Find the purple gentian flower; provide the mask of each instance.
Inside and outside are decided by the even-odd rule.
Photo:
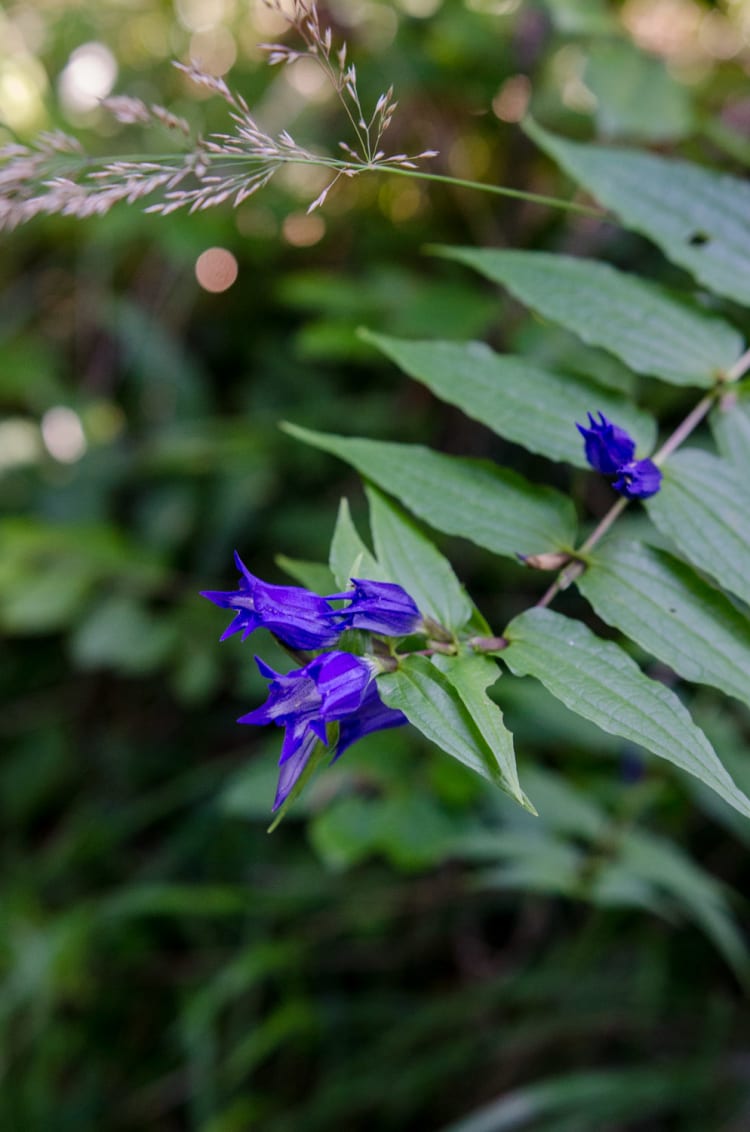
[[[646,499],[658,492],[661,485],[662,473],[654,462],[648,459],[634,461],[636,443],[627,431],[615,425],[599,412],[599,422],[590,412],[588,416],[590,427],[575,425],[583,437],[586,459],[593,468],[611,479],[614,490],[629,499]]]
[[[661,487],[662,474],[659,468],[649,458],[638,461],[633,461],[625,464],[618,469],[618,478],[614,480],[612,485],[615,490],[628,498],[635,499],[645,499],[657,493]]]
[[[342,720],[356,714],[365,701],[368,688],[374,679],[376,667],[364,658],[338,651],[322,654],[303,667],[284,675],[277,673],[256,656],[256,662],[262,675],[269,680],[269,695],[265,704],[240,718],[238,722],[250,724],[274,723],[286,729],[279,764],[281,769],[274,806],[274,811],[283,803],[304,769],[318,739],[327,743],[326,723]],[[372,709],[368,700],[367,713]]]
[[[270,585],[251,575],[235,551],[235,562],[241,574],[239,589],[231,592],[203,591],[202,595],[221,607],[237,611],[234,620],[221,636],[221,641],[242,629],[244,639],[258,627],[266,627],[285,644],[294,649],[309,650],[330,646],[338,639],[339,631],[330,618],[331,610],[326,600],[301,587]]]
[[[327,600],[346,600],[350,602],[346,609],[334,611],[331,615],[332,620],[338,624],[340,630],[349,629],[358,629],[388,636],[401,637],[417,631],[422,626],[422,617],[414,601],[401,586],[391,583],[352,578],[354,589],[331,596]]]
[[[381,700],[375,681],[366,690],[364,698],[357,711],[341,720],[339,726],[339,737],[334,758],[335,762],[347,748],[362,737],[373,732],[404,725],[409,721],[401,711],[389,707]]]
[[[588,414],[590,428],[577,424],[575,425],[583,437],[586,459],[593,468],[606,476],[617,475],[621,466],[633,460],[636,446],[635,442],[625,430],[614,425],[599,411],[599,423],[590,412]]]

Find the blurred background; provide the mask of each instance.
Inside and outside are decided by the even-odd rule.
[[[359,325],[410,337],[475,337],[642,392],[619,364],[528,316],[505,296],[423,249],[436,242],[544,248],[604,257],[681,289],[692,284],[647,242],[612,225],[444,185],[379,174],[341,183],[318,213],[305,210],[322,186],[314,169],[291,167],[239,208],[160,218],[126,206],[86,222],[50,217],[3,235],[0,263],[0,712],[3,860],[0,905],[0,1127],[3,1131],[326,1132],[331,1129],[575,1132],[739,1132],[750,1124],[750,1029],[745,1003],[748,826],[720,801],[569,715],[532,682],[504,679],[497,694],[517,735],[522,781],[542,816],[534,821],[406,729],[368,738],[319,779],[275,833],[267,836],[280,735],[235,725],[264,695],[251,655],[277,659],[272,641],[218,644],[225,614],[198,597],[200,588],[234,588],[233,548],[266,580],[287,581],[277,556],[324,562],[341,494],[366,530],[362,488],[346,467],[280,433],[279,420],[497,458],[569,491],[596,512],[603,500],[588,478],[521,453],[408,382],[356,336]],[[328,0],[319,10],[349,47],[368,103],[393,82],[400,105],[388,139],[394,150],[439,149],[430,171],[568,197],[574,190],[518,127],[526,111],[566,135],[647,146],[743,174],[750,156],[750,2],[743,0]],[[241,91],[266,127],[333,150],[346,134],[338,106],[310,61],[270,70],[256,44],[287,33],[280,17],[255,0],[22,0],[0,6],[0,145],[60,127],[100,154],[168,152],[175,139],[112,121],[98,101],[114,91],[162,103],[203,132],[226,128],[225,109],[171,67],[191,57]],[[533,601],[537,579],[461,541],[441,542],[494,627]],[[750,789],[748,713],[705,690],[690,704],[739,784]],[[668,423],[690,408],[690,392],[650,381],[643,398]],[[748,333],[746,312],[723,311]]]

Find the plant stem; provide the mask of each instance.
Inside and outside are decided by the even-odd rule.
[[[729,369],[726,373],[725,378],[726,382],[733,382],[738,380],[744,376],[750,369],[750,349],[748,349]]]
[[[577,556],[584,556],[597,544],[628,505],[630,500],[623,495],[613,504],[581,546],[573,553]],[[558,593],[568,588],[571,583],[585,571],[585,563],[580,557],[562,569],[556,579],[535,606],[541,608],[547,607]]]
[[[693,431],[709,412],[721,387],[717,386],[701,400],[675,430],[655,454],[651,458],[655,464],[661,465]]]
[[[660,465],[684,442],[706,416],[728,383],[737,381],[750,370],[750,349],[748,349],[724,375],[723,381],[717,383],[698,403],[651,458],[655,464]],[[575,560],[562,569],[553,583],[535,605],[539,608],[546,608],[558,593],[566,589],[586,568],[585,562],[581,560],[602,538],[625,509],[630,501],[624,495],[613,504],[581,546],[574,551]]]
[[[375,166],[372,171],[385,172],[395,175],[430,181],[526,201],[532,203],[548,206],[603,220],[611,220],[616,223],[607,213],[575,202],[507,187],[472,181],[441,174],[431,173],[417,169],[413,170],[389,166]]]

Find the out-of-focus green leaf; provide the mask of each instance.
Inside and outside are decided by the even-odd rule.
[[[412,341],[368,333],[366,337],[410,376],[423,383],[440,398],[456,406],[500,435],[550,459],[567,461],[579,467],[587,467],[580,436],[574,426],[576,420],[585,423],[587,411],[600,411],[630,432],[645,451],[651,451],[657,432],[653,418],[635,408],[629,400],[585,378],[569,375],[561,376],[535,365],[522,357],[497,354],[481,342]]]
[[[721,455],[731,462],[746,484],[750,479],[750,396],[745,388],[734,389],[730,388],[715,407],[710,417],[710,424]]]
[[[245,886],[222,884],[208,884],[147,883],[132,885],[110,896],[100,904],[103,917],[130,919],[134,917],[152,916],[208,918],[245,915],[252,905],[252,894]]]
[[[707,572],[729,591],[750,604],[750,571],[747,566],[750,555],[750,488],[728,460],[701,450],[683,449],[674,454],[665,465],[661,490],[645,502],[648,512],[656,525],[696,567]]]
[[[440,531],[461,536],[502,555],[530,554],[553,548],[569,548],[575,533],[575,513],[571,501],[557,491],[532,485],[518,474],[483,461],[446,456],[421,446],[396,444],[320,433],[293,425],[284,425],[286,431],[300,440],[329,452],[350,463],[365,477],[398,499],[413,512]]]
[[[385,673],[378,677],[378,689],[384,701],[390,706],[402,711],[410,722],[432,742],[477,773],[506,789],[505,750],[497,751],[491,748],[472,716],[456,686],[425,657],[413,655],[403,661],[395,672]]]
[[[739,357],[742,349],[742,337],[728,324],[674,299],[655,284],[622,272],[603,262],[542,252],[442,247],[435,250],[442,256],[462,263],[509,289],[521,302],[580,336],[586,343],[606,349],[639,373],[659,377],[673,384],[708,386]]]
[[[494,831],[483,841],[488,854],[503,862],[482,872],[480,880],[482,887],[528,891],[556,896],[576,896],[579,885],[579,880],[585,861],[585,853],[575,845],[547,834],[533,834],[527,831],[499,832]],[[476,856],[481,842],[475,837],[472,856]],[[471,841],[466,848],[472,849]]]
[[[447,629],[458,630],[464,627],[473,613],[471,603],[447,560],[421,532],[413,522],[379,492],[369,487],[366,491],[370,507],[370,520],[377,561],[387,570],[391,580],[401,585],[414,599],[421,613],[434,618]]]
[[[338,799],[315,818],[310,827],[311,841],[325,862],[335,868],[350,867],[374,854],[383,854],[396,868],[417,869],[433,865],[451,853],[456,837],[456,820],[443,811],[427,797],[413,791],[372,799],[352,795]]]
[[[644,1111],[653,1114],[676,1106],[681,1110],[686,1108],[691,1086],[696,1087],[687,1071],[669,1073],[662,1066],[658,1070],[630,1068],[586,1073],[572,1073],[545,1080],[507,1093],[502,1097],[470,1115],[445,1127],[441,1132],[515,1132],[526,1129],[542,1132],[555,1132],[574,1128],[581,1132],[600,1132],[604,1128],[615,1129],[612,1122],[640,1118]],[[563,1122],[567,1114],[573,1118],[572,1125]]]
[[[586,0],[586,4],[581,4],[580,0],[544,0],[555,24],[561,33],[572,35],[598,35],[615,32],[618,26],[614,16],[607,6],[606,0]]]
[[[83,668],[110,667],[128,674],[144,674],[158,668],[176,643],[175,627],[172,623],[147,611],[141,604],[126,595],[107,598],[96,606],[78,627],[71,640],[71,649],[74,660]]]
[[[321,595],[333,593],[337,589],[337,584],[330,568],[326,564],[292,558],[282,555],[277,555],[275,560],[281,569],[294,580],[304,587]]]
[[[573,177],[607,207],[612,209],[629,228],[642,233],[655,242],[667,257],[684,268],[709,289],[741,303],[750,303],[750,187],[745,181],[693,163],[634,150],[577,143],[554,136],[531,121],[526,124],[528,134]]]
[[[655,142],[681,139],[692,130],[691,88],[673,79],[660,58],[637,49],[629,40],[612,38],[598,42],[588,57],[583,79],[596,98],[595,115],[599,133],[610,138],[627,137]]]
[[[76,619],[96,584],[115,582],[133,590],[148,592],[159,587],[166,579],[166,570],[159,557],[128,541],[113,526],[55,525],[30,519],[8,518],[0,521],[0,543],[3,549],[0,559],[0,623],[7,631],[33,633],[55,631]]]
[[[681,906],[709,937],[740,977],[747,978],[749,973],[747,948],[730,912],[725,889],[709,874],[694,864],[678,847],[667,840],[640,830],[633,830],[625,834],[619,846],[619,853],[623,866],[654,885]]]
[[[750,704],[750,623],[724,594],[710,586],[688,566],[669,554],[636,541],[616,539],[602,544],[595,552],[577,585],[603,620],[619,629],[686,679],[712,685]]]
[[[457,284],[455,280],[431,279],[417,276],[411,271],[385,264],[370,265],[355,276],[344,275],[339,265],[335,271],[314,269],[285,276],[279,284],[279,296],[282,302],[305,312],[308,316],[295,341],[303,357],[367,358],[368,354],[355,332],[364,322],[394,334],[429,335],[437,324],[445,336],[460,338],[483,334],[494,318],[494,303],[480,290]]]
[[[267,823],[275,795],[278,773],[279,740],[275,737],[273,741],[261,747],[261,752],[249,759],[228,779],[216,803],[221,811],[235,818]],[[290,820],[300,819],[307,814],[309,805],[309,793],[305,793],[292,810]]]
[[[750,801],[731,779],[705,736],[695,724],[677,696],[663,685],[646,677],[631,658],[616,645],[597,638],[585,625],[547,609],[531,609],[512,620],[504,634],[510,643],[501,655],[515,674],[534,676],[567,706],[605,730],[644,747],[703,781],[740,812],[750,817]]]

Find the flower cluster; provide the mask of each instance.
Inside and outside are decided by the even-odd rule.
[[[583,437],[586,459],[593,468],[610,479],[613,487],[618,493],[630,499],[645,499],[657,493],[661,485],[662,473],[655,463],[648,459],[634,460],[636,443],[626,430],[615,425],[599,412],[599,421],[589,412],[589,428],[579,424],[575,425]]]
[[[258,627],[268,628],[289,650],[318,653],[300,668],[281,675],[256,656],[259,671],[270,682],[267,703],[240,718],[239,723],[256,724],[273,723],[285,729],[274,811],[285,801],[302,774],[318,741],[332,745],[334,762],[353,742],[369,733],[407,723],[405,715],[383,704],[374,680],[382,665],[374,655],[361,656],[334,648],[345,630],[355,629],[380,636],[401,637],[423,630],[423,619],[413,599],[397,584],[355,578],[352,589],[324,598],[300,587],[270,585],[253,576],[236,553],[235,560],[240,573],[239,589],[230,592],[204,591],[202,595],[221,607],[235,611],[235,617],[220,639],[241,631],[243,640]],[[334,608],[332,602],[347,601],[346,607]]]

